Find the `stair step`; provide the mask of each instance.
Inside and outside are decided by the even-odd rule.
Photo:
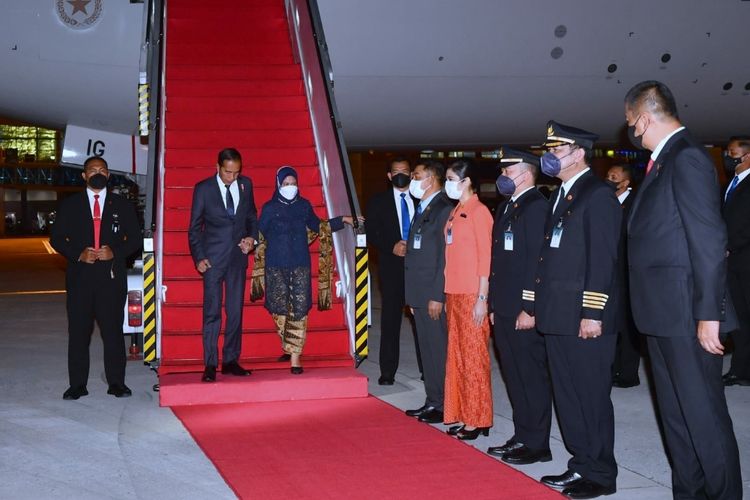
[[[192,201],[192,191],[195,184],[207,178],[210,170],[205,168],[170,170],[177,178],[174,182],[170,182],[165,189],[164,203],[166,208],[190,208]],[[300,188],[300,193],[303,197],[307,197],[308,192],[321,191],[321,181],[318,166],[302,167],[295,166],[298,176],[298,181]],[[243,174],[249,177],[252,181],[254,189],[270,190],[275,188],[275,175],[278,167],[266,168],[251,167],[243,169]],[[256,198],[256,205],[263,201]]]
[[[354,362],[351,356],[347,354],[313,356],[306,354],[303,356],[305,368],[352,367]],[[176,359],[170,360],[162,361],[159,370],[160,375],[176,373],[201,373],[204,368],[203,360],[193,359],[184,360]],[[278,358],[281,354],[281,350],[279,346],[278,352],[270,357],[261,357],[241,358],[240,363],[245,367],[252,370],[288,370],[289,362],[279,362]]]
[[[317,155],[314,147],[296,147],[294,148],[250,148],[240,149],[243,159],[243,168],[251,168],[255,166],[310,165],[317,164]],[[218,152],[223,148],[206,148],[198,149],[193,148],[189,149],[166,150],[165,155],[165,165],[167,169],[167,176],[174,169],[203,167],[207,170],[204,178],[209,176],[212,168],[216,166]]]
[[[309,330],[304,348],[304,356],[349,356],[349,339],[347,330],[333,328],[326,331]],[[184,335],[163,334],[161,338],[161,360],[180,360],[184,362],[191,361],[201,364],[203,363],[203,337],[198,331],[196,334]],[[269,330],[264,332],[248,333],[243,332],[240,359],[246,359],[278,357],[282,352],[280,340],[277,332]],[[219,354],[223,349],[223,334],[219,336]]]
[[[312,130],[273,130],[239,131],[202,131],[204,132],[174,130],[167,134],[164,146],[169,149],[187,149],[202,148],[219,150],[229,144],[239,149],[260,148],[296,148],[314,146],[314,141]]]
[[[208,81],[202,80],[197,81],[181,80],[170,81],[166,88],[166,94],[168,98],[172,96],[187,97],[255,97],[282,96],[293,96],[304,95],[304,88],[302,80],[295,80],[249,81],[227,80]]]
[[[176,374],[160,376],[160,388],[159,397],[161,406],[197,405],[300,400],[311,400],[341,398],[367,397],[368,393],[367,377],[350,367],[332,368],[306,368],[304,375],[298,376],[290,374],[288,368],[255,372],[250,377],[240,377],[217,375],[217,383],[213,384],[202,383],[198,374]]]
[[[177,63],[204,64],[253,64],[257,65],[280,64],[290,64],[294,62],[290,43],[268,43],[258,44],[248,47],[226,45],[217,50],[218,47],[208,46],[203,43],[185,43],[173,42],[167,44],[166,53],[167,64]]]
[[[205,64],[201,65],[191,64],[181,65],[173,64],[168,67],[169,82],[181,80],[198,81],[233,80],[278,80],[297,79],[301,81],[301,70],[297,64],[256,66],[250,65],[215,65]],[[283,34],[288,38],[285,27]],[[201,26],[200,30],[207,29]]]
[[[308,111],[280,112],[272,113],[261,111],[238,113],[226,112],[222,113],[208,112],[198,113],[173,111],[166,114],[166,125],[171,131],[178,130],[193,130],[197,131],[212,130],[258,130],[271,129],[275,130],[294,129],[310,129],[309,116]]]
[[[168,304],[176,304],[188,306],[198,306],[202,305],[202,280],[199,276],[193,279],[165,279],[162,284],[167,287],[166,298]],[[318,299],[317,279],[313,279],[312,286],[312,299],[314,307]],[[248,306],[253,304],[250,300],[250,286],[248,285],[245,292],[244,304]],[[333,300],[334,303],[339,303],[343,300],[334,295]],[[259,300],[262,304],[263,299]]]
[[[209,3],[186,0],[178,2],[171,2],[167,10],[168,20],[185,19],[207,20],[212,19],[243,19],[246,23],[245,30],[257,25],[261,26],[272,20],[279,19],[285,19],[285,11],[283,2],[274,4],[269,2],[256,3],[256,0],[248,1],[221,2],[213,1]],[[211,32],[199,31],[196,33],[209,33]]]
[[[252,97],[235,98],[227,97],[206,97],[199,99],[185,97],[173,96],[166,100],[166,111],[234,113],[249,112],[263,112],[308,111],[307,102],[305,96],[294,96]]]

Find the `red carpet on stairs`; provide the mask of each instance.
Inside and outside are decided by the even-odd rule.
[[[319,216],[328,218],[301,70],[294,60],[283,0],[171,0],[166,4],[165,119],[165,171],[163,179],[163,283],[167,288],[162,310],[161,357],[160,374],[202,370],[202,281],[193,264],[186,241],[193,187],[196,182],[215,174],[216,154],[225,147],[236,147],[243,156],[243,173],[253,180],[256,205],[258,210],[273,194],[275,172],[281,165],[293,165],[299,173],[300,194],[310,200]],[[305,349],[306,366],[352,366],[347,328],[341,300],[336,300],[332,311],[312,311],[309,318],[308,342]],[[248,283],[243,322],[242,362],[253,368],[272,368],[268,361],[282,353],[270,316],[259,302],[252,304],[249,300],[250,287]],[[313,277],[317,279],[317,254],[313,254]]]
[[[174,411],[229,485],[240,498],[269,500],[276,499],[314,500],[327,499],[468,499],[472,500],[493,499],[560,499],[560,494],[477,450],[429,426],[404,415],[401,411],[373,397],[350,399],[172,407]]]

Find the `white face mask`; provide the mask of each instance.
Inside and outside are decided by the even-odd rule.
[[[419,179],[412,179],[409,186],[409,191],[412,196],[416,198],[421,200],[425,193],[426,189],[421,187],[422,182],[427,179],[417,180]]]
[[[285,199],[289,200],[293,200],[296,196],[298,191],[298,187],[294,185],[287,185],[280,187],[279,192]]]
[[[459,188],[459,183],[462,181],[454,181],[448,180],[445,184],[445,191],[448,197],[455,200],[461,199],[460,198],[463,190]]]

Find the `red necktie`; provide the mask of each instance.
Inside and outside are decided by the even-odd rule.
[[[101,220],[101,211],[99,201],[99,195],[95,193],[94,198],[93,216],[94,230],[94,248],[99,249],[100,232]]]
[[[654,162],[654,160],[652,159],[650,159],[647,165],[646,172],[647,176],[653,166]]]

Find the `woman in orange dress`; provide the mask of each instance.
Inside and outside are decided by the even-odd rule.
[[[446,241],[445,286],[448,335],[445,388],[444,419],[445,424],[458,423],[447,431],[462,440],[475,440],[480,433],[487,435],[493,421],[493,405],[491,387],[489,344],[490,329],[487,312],[488,283],[490,271],[491,247],[493,218],[487,207],[481,203],[477,195],[479,184],[476,165],[468,161],[461,160],[451,164],[447,171],[445,189],[448,196],[458,202],[444,229]]]

